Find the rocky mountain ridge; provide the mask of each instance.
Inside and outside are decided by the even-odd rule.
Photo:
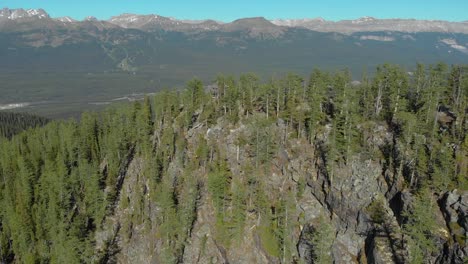
[[[321,19],[286,20],[273,20],[272,23],[280,26],[299,27],[322,32],[337,32],[347,34],[358,32],[392,31],[412,33],[419,32],[434,32],[457,33],[468,33],[468,23],[464,22],[452,22],[436,20],[397,19],[378,19],[371,17],[363,17],[355,20],[329,21]]]
[[[49,18],[51,17],[42,9],[11,9],[5,8],[0,10],[0,19],[19,20],[29,18],[36,18],[40,19]]]
[[[391,31],[412,33],[421,32],[430,32],[459,33],[468,34],[468,24],[466,21],[462,22],[454,22],[434,20],[398,19],[379,19],[371,17],[364,17],[353,20],[328,21],[321,18],[307,19],[278,19],[268,20],[264,18],[246,18],[240,19],[227,23],[208,19],[204,20],[181,20],[169,17],[160,16],[155,14],[145,15],[129,14],[128,13],[115,16],[103,21],[125,28],[131,28],[150,31],[161,29],[171,31],[178,31],[201,30],[207,31],[228,30],[241,24],[253,30],[265,29],[270,32],[273,27],[277,32],[281,27],[294,28],[301,28],[321,32],[333,32],[347,34],[359,32]],[[72,23],[80,22],[69,17],[56,18],[52,18],[42,9],[11,9],[5,8],[0,11],[0,22],[7,20],[24,21],[34,19],[49,19],[64,22]],[[95,18],[89,19],[89,17],[82,21],[99,21]]]

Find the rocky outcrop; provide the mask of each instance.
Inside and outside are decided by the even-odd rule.
[[[301,139],[291,139],[280,143],[272,156],[270,165],[263,168],[263,172],[256,176],[261,178],[267,191],[266,197],[273,200],[285,193],[294,190],[294,209],[288,216],[290,228],[288,239],[293,242],[291,252],[286,249],[272,250],[265,238],[263,217],[249,206],[241,233],[227,242],[220,233],[216,209],[207,186],[207,172],[204,164],[192,174],[199,179],[201,188],[196,207],[196,215],[176,263],[285,263],[285,252],[290,252],[288,257],[292,260],[305,263],[313,263],[320,254],[323,261],[337,263],[409,263],[408,238],[402,228],[407,221],[405,212],[411,212],[414,196],[402,187],[392,170],[376,160],[361,155],[351,156],[347,162],[334,166],[332,172],[327,166],[328,161],[319,145],[313,146]],[[105,262],[134,263],[165,263],[164,242],[158,237],[160,209],[151,197],[150,179],[144,172],[146,160],[137,156],[129,161],[128,169],[118,182],[118,199],[112,212],[105,220],[102,230],[96,233],[96,250],[102,254],[100,259]],[[167,173],[175,184],[183,171],[183,162],[195,158],[197,146],[205,140],[209,148],[216,146],[216,151],[209,152],[210,160],[222,154],[233,177],[243,181],[248,175],[246,168],[255,167],[250,156],[253,150],[250,142],[242,142],[239,138],[253,136],[249,124],[240,124],[234,127],[228,125],[221,119],[211,127],[198,123],[195,115],[192,128],[184,135],[187,142],[185,149],[176,150],[187,154],[184,158],[174,158],[170,163]],[[439,201],[441,211],[434,217],[443,223],[444,219],[450,232],[449,237],[438,236],[438,253],[433,256],[433,263],[463,263],[467,250],[466,244],[468,195],[466,191],[455,190],[444,194]],[[376,132],[368,138],[377,150],[390,144],[389,133],[381,126],[376,126]],[[276,122],[267,128],[271,135],[281,139],[287,128],[284,122]],[[324,240],[329,246],[317,244],[317,236]],[[228,205],[226,211],[232,210],[232,206]]]
[[[439,263],[465,263],[468,256],[468,245],[467,241],[468,233],[468,191],[454,190],[445,193],[439,201],[439,206],[447,224],[447,227],[450,232],[450,237],[443,246],[443,250],[436,260]]]
[[[379,200],[372,205],[375,207],[367,209],[373,219],[373,228],[366,240],[366,256],[369,263],[409,263],[409,253],[407,247],[407,238],[401,229],[393,212],[389,207],[385,200]]]
[[[154,263],[158,255],[158,246],[159,242],[154,235],[157,231],[155,226],[152,227],[149,222],[145,222],[143,218],[147,217],[154,220],[158,212],[157,206],[148,199],[149,193],[143,194],[147,189],[148,179],[143,177],[144,161],[140,158],[136,158],[131,161],[121,183],[118,198],[114,206],[113,213],[106,218],[102,226],[102,230],[96,233],[96,245],[97,251],[102,253],[99,260],[104,263],[112,262],[129,263]],[[142,196],[146,197],[145,202],[145,208],[140,208],[140,200]]]

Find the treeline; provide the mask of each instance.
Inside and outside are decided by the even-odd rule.
[[[41,117],[26,113],[4,112],[0,112],[0,136],[7,137],[5,138],[10,138],[14,135],[29,128],[35,128],[33,127],[43,126],[50,121],[46,118]]]
[[[363,76],[361,82],[353,82],[347,70],[332,73],[315,70],[306,78],[292,73],[281,79],[263,82],[254,74],[243,75],[239,78],[221,75],[216,78],[216,85],[206,91],[201,81],[195,79],[188,82],[185,91],[166,91],[131,105],[108,109],[101,113],[84,113],[79,121],[51,122],[43,128],[31,130],[0,142],[0,258],[4,262],[28,263],[47,262],[57,263],[104,262],[112,259],[109,241],[101,248],[96,236],[118,204],[123,207],[128,206],[128,194],[121,188],[130,163],[136,156],[143,160],[143,176],[150,179],[143,189],[134,188],[140,202],[133,204],[130,219],[119,227],[131,237],[132,226],[144,223],[147,230],[157,230],[153,237],[161,241],[160,261],[171,263],[180,262],[197,212],[198,200],[204,188],[209,192],[216,216],[216,240],[226,248],[242,235],[249,214],[254,214],[261,223],[259,232],[265,251],[289,264],[295,259],[296,242],[290,236],[298,217],[293,214],[296,199],[304,189],[305,179],[300,179],[297,188],[269,200],[264,174],[273,158],[280,158],[282,146],[292,139],[304,139],[323,160],[323,172],[331,183],[337,176],[335,172],[356,157],[380,161],[418,198],[415,210],[409,212],[404,227],[410,238],[414,261],[426,259],[435,251],[434,221],[427,217],[434,204],[424,202],[432,199],[432,194],[455,188],[467,190],[468,160],[468,71],[467,67],[440,64],[431,66],[418,65],[416,71],[411,73],[396,65],[381,65],[373,77]],[[202,125],[209,128],[221,123],[231,128],[244,124],[249,133],[238,136],[235,144],[247,151],[250,161],[243,176],[234,175],[227,163],[227,153],[220,150],[219,142],[210,142],[202,136],[194,139],[187,136]],[[370,141],[377,125],[383,127],[392,133],[386,148],[376,149]],[[156,203],[159,209],[157,217],[153,220],[147,211],[148,203]],[[274,130],[272,124],[283,123],[285,130]],[[327,254],[316,254],[314,258],[329,261]],[[314,240],[326,249],[329,241]],[[332,228],[324,223],[323,233]],[[178,171],[170,164],[179,164]]]

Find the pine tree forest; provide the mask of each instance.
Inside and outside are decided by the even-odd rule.
[[[12,121],[14,115],[0,115],[0,263],[344,263],[377,263],[388,258],[395,263],[467,263],[467,233],[468,146],[468,66],[417,65],[412,73],[397,65],[382,64],[371,74],[363,74],[361,81],[353,81],[349,71],[325,72],[315,68],[308,77],[291,73],[281,78],[271,78],[263,81],[253,73],[239,76],[217,75],[215,85],[205,86],[198,78],[188,81],[184,90],[167,90],[133,103],[110,107],[101,112],[86,112],[77,120],[46,121],[41,119]],[[44,126],[18,132],[37,123]]]

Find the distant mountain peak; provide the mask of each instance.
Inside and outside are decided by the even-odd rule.
[[[354,23],[361,23],[372,22],[377,20],[379,20],[375,18],[370,16],[366,16],[356,19],[351,21]]]
[[[93,22],[98,21],[98,19],[96,17],[92,16],[87,16],[84,20],[84,21],[88,21]]]
[[[221,27],[227,31],[247,31],[251,37],[255,37],[259,36],[266,37],[270,38],[271,37],[275,38],[283,34],[285,30],[284,28],[276,25],[263,17],[254,17],[250,18],[244,18],[236,20],[230,23],[225,24]]]
[[[238,19],[230,23],[226,24],[225,25],[229,27],[238,29],[253,28],[273,28],[278,26],[272,23],[272,22],[268,20],[263,17],[252,17],[250,18],[246,18]]]
[[[232,22],[232,24],[272,24],[271,21],[268,20],[263,17],[251,17],[249,18],[244,18],[238,19]]]
[[[78,21],[68,16],[64,16],[66,17],[59,17],[54,19],[61,22],[68,23],[76,22]]]
[[[15,20],[27,18],[36,18],[40,19],[49,18],[51,17],[42,9],[11,9],[5,8],[1,10],[0,11],[0,18],[6,18],[10,20]]]

